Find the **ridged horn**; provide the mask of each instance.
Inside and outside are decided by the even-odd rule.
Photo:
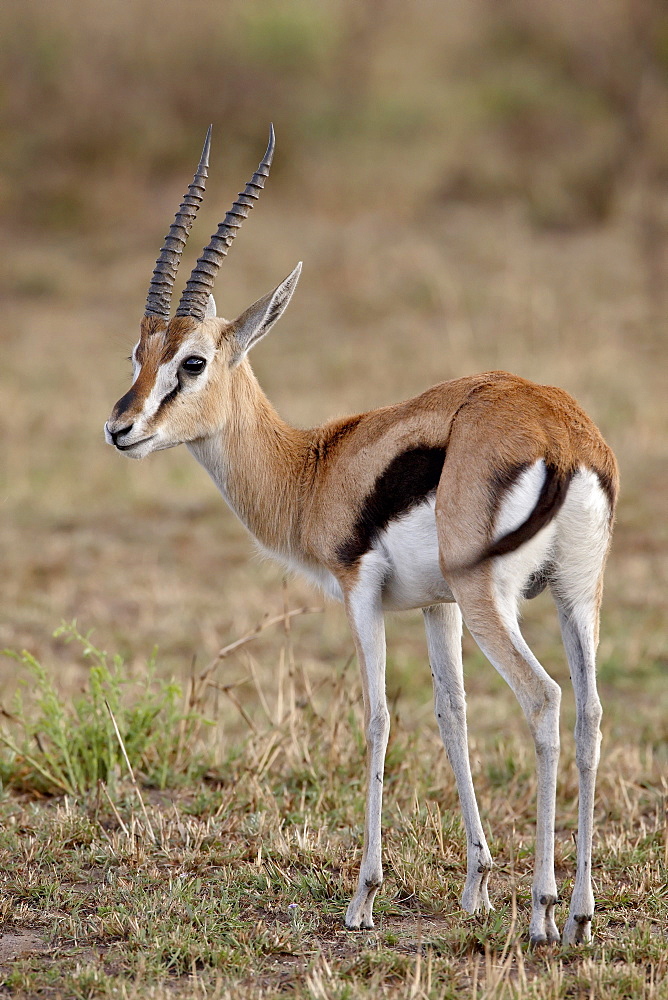
[[[198,168],[165,239],[155,266],[146,301],[145,315],[159,317],[169,322],[171,296],[182,253],[195,217],[204,197],[206,180],[208,176],[209,156],[212,127],[210,124],[207,133]]]
[[[217,273],[228,250],[238,231],[264,186],[265,181],[269,174],[275,147],[274,125],[270,125],[269,141],[265,154],[256,171],[236,200],[199,258],[186,285],[176,312],[176,316],[191,316],[200,321],[204,318],[208,297],[212,291]]]

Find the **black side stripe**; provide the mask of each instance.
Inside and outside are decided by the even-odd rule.
[[[441,477],[445,456],[445,447],[417,447],[406,451],[396,456],[378,477],[371,492],[366,497],[359,512],[350,538],[338,548],[337,555],[345,565],[352,565],[368,551],[379,534],[393,520],[398,518],[423,502],[436,488]]]
[[[547,463],[545,479],[535,506],[528,518],[514,530],[509,532],[493,543],[473,562],[466,568],[473,568],[493,557],[504,555],[514,551],[532,538],[556,516],[564,501],[573,475],[573,470],[565,473],[559,471],[557,467]],[[512,484],[519,476],[505,475],[504,479]],[[526,467],[522,465],[520,472]]]

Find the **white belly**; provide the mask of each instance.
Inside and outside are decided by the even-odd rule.
[[[441,573],[435,514],[435,493],[403,516],[391,522],[377,537],[362,560],[373,565],[376,585],[381,587],[383,609],[396,611],[427,607],[434,604],[455,601],[452,592]],[[514,607],[531,575],[546,563],[553,548],[557,524],[555,519],[518,550],[494,560],[493,572],[497,593]],[[495,525],[495,539],[512,530],[528,517],[536,503],[545,475],[542,459],[525,471],[504,498]],[[343,596],[337,580],[324,566],[265,550],[293,570],[305,576],[328,596],[340,601]]]
[[[438,548],[434,507],[436,498],[432,497],[404,516],[394,521],[379,535],[365,559],[372,557],[378,568],[377,573],[381,582],[383,607],[387,610],[406,610],[430,606],[436,603],[454,601],[453,595],[441,574],[438,559]],[[336,578],[323,566],[270,550],[260,545],[260,549],[293,571],[305,577],[331,598],[341,601],[343,596]]]
[[[375,551],[383,556],[387,566],[383,589],[383,606],[389,610],[406,610],[454,600],[452,593],[441,573],[439,565],[438,544],[434,509],[435,498],[431,497],[405,515],[393,522],[381,533],[373,547]]]

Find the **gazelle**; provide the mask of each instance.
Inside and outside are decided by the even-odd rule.
[[[410,400],[301,431],[278,417],[254,377],[246,355],[283,314],[299,280],[300,263],[284,281],[231,322],[217,316],[212,293],[216,272],[268,175],[274,151],[273,127],[265,156],[197,262],[171,320],[170,300],[181,253],[204,192],[210,144],[210,128],[198,169],[172,225],[153,272],[139,341],[133,351],[134,379],[130,390],[117,402],[105,429],[107,441],[132,459],[184,443],[210,475],[227,502],[265,550],[344,603],[362,673],[367,747],[366,825],[358,887],[345,916],[348,929],[371,928],[373,900],[382,882],[381,811],[389,718],[385,693],[384,611],[419,608],[423,610],[440,733],[456,778],[466,832],[467,875],[461,902],[465,911],[489,910],[488,879],[492,863],[478,809],[469,764],[461,647],[462,619],[486,656],[512,688],[525,714],[535,745],[538,783],[536,853],[530,933],[532,943],[557,942],[554,842],[560,691],[527,646],[518,625],[518,604],[550,587],[556,604],[576,697],[576,754],[580,786],[576,877],[563,938],[571,944],[590,940],[593,905],[591,863],[595,776],[599,757],[601,708],[596,688],[595,665],[603,570],[609,545],[618,483],[616,460],[594,424],[566,392],[499,371],[442,382]]]

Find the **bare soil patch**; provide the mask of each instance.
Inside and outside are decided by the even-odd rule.
[[[0,966],[6,965],[18,958],[23,958],[37,954],[45,954],[49,949],[43,938],[36,931],[26,930],[17,930],[0,933]]]

